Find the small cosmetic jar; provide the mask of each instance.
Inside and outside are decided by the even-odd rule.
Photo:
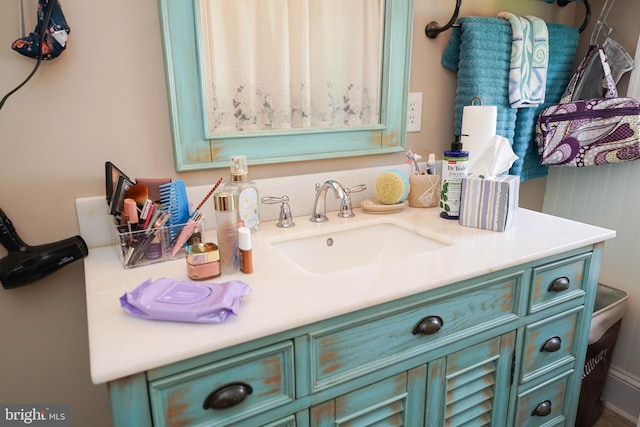
[[[219,276],[221,273],[221,266],[219,249],[217,245],[213,243],[198,243],[200,244],[190,245],[186,247],[186,259],[188,276],[194,280],[201,280]]]

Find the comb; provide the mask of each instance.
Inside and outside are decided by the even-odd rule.
[[[181,230],[180,225],[184,225],[189,220],[189,204],[185,185],[183,180],[176,180],[159,186],[160,201],[162,206],[161,210],[170,214],[166,224],[168,231],[168,236],[169,242],[173,242]]]

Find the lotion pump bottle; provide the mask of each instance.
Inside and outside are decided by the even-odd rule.
[[[256,184],[248,179],[248,168],[246,155],[233,155],[230,160],[230,182],[226,183],[224,187],[224,191],[233,193],[238,217],[238,225],[247,227],[253,232],[257,231],[260,223],[259,214],[259,201],[258,192]]]
[[[444,152],[444,158],[442,166],[440,208],[440,217],[448,219],[459,219],[459,214],[462,182],[462,178],[467,175],[467,164],[469,157],[469,153],[462,150],[461,135],[456,135],[455,140],[451,145],[451,149]]]

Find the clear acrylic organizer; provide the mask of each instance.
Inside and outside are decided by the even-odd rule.
[[[172,225],[160,227],[152,230],[145,230],[129,231],[128,226],[124,225],[117,225],[114,220],[114,224],[112,228],[114,245],[122,264],[125,269],[138,267],[180,258],[184,258],[186,253],[183,246],[173,257],[171,254],[175,237],[179,234],[185,224]],[[205,230],[204,224],[204,220],[200,220],[195,230],[187,244],[191,244],[200,243]]]

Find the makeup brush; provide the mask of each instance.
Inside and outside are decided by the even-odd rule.
[[[219,186],[223,179],[221,176],[216,183],[205,196],[193,211],[189,219],[177,237],[170,253],[170,257],[173,258],[192,235],[198,227],[200,220],[204,217],[200,210],[204,204],[211,196]]]
[[[143,184],[135,184],[127,189],[127,197],[133,199],[139,206],[143,206],[149,198],[149,193],[147,185]]]

